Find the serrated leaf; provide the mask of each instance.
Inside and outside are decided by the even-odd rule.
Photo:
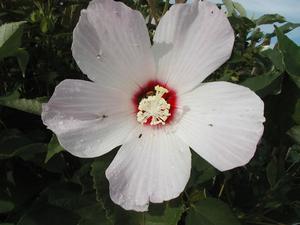
[[[255,23],[258,25],[267,24],[280,23],[286,22],[286,19],[282,16],[278,14],[266,14],[262,16],[255,20]]]
[[[0,26],[0,59],[6,57],[14,55],[18,48],[20,47],[21,43],[21,39],[23,31],[23,24],[27,22],[25,21],[21,21],[19,22],[7,23]]]
[[[105,171],[108,166],[109,165],[107,161],[106,161],[101,157],[96,159],[95,159],[91,166],[91,173],[90,173],[93,178],[93,184],[94,188],[96,191],[97,200],[102,202],[103,194],[107,188],[107,181],[105,175]]]
[[[179,220],[180,220],[183,213],[185,209],[184,204],[178,199],[162,204],[156,204],[150,205],[149,210],[145,215],[145,225],[177,225]]]
[[[53,134],[53,135],[48,145],[48,149],[47,154],[45,159],[45,163],[46,163],[55,155],[60,152],[64,150],[62,146],[60,145],[56,136],[56,135]]]
[[[213,198],[209,198],[200,201],[196,204],[192,206],[188,212],[186,220],[186,225],[240,225],[240,223],[228,206],[228,205],[221,201]]]
[[[97,203],[83,208],[82,208],[78,210],[81,217],[81,220],[80,220],[78,225],[113,225],[113,223],[105,218],[105,213],[101,204],[99,203]]]
[[[278,40],[278,46],[280,50],[283,55],[283,59],[285,66],[285,68],[291,78],[299,88],[300,86],[300,47],[298,46],[291,40],[285,35],[276,27],[275,26],[275,30]]]

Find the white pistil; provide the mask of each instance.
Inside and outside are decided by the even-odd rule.
[[[150,117],[151,117],[150,125],[156,125],[160,124],[165,125],[165,122],[170,115],[171,115],[169,111],[170,109],[170,104],[168,104],[166,100],[162,97],[165,93],[169,93],[167,89],[157,85],[155,88],[156,94],[151,96],[149,96],[141,100],[138,107],[139,112],[137,114],[137,121],[143,124],[147,122]]]

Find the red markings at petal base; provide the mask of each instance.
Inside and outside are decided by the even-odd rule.
[[[167,89],[168,91],[169,92],[164,94],[163,97],[170,105],[170,109],[169,111],[171,115],[170,115],[164,123],[169,124],[174,118],[176,112],[177,104],[177,99],[176,92],[166,84],[161,82],[157,80],[151,80],[144,85],[140,87],[134,95],[132,99],[135,108],[135,112],[138,113],[138,107],[141,100],[146,97],[151,95],[155,95],[156,92],[154,88],[158,85]],[[150,122],[152,118],[149,118],[145,125],[150,125]],[[157,125],[155,126],[161,126],[161,124]]]

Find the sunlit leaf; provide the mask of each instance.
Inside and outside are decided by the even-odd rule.
[[[281,23],[286,22],[286,19],[282,16],[278,14],[266,14],[262,16],[255,20],[256,24],[258,25],[267,24],[271,24],[276,23],[274,22]]]
[[[276,34],[278,38],[278,42],[279,48],[283,55],[283,58],[286,70],[290,76],[293,81],[295,82],[298,87],[300,87],[300,47],[298,46],[277,28],[275,28],[276,30]]]
[[[238,2],[233,2],[233,5],[235,9],[239,12],[240,16],[244,17],[248,16],[247,15],[245,8],[242,6],[243,5]]]
[[[249,88],[254,91],[261,95],[259,96],[264,96],[270,94],[277,94],[278,92],[277,88],[276,90],[276,85],[275,87],[268,90],[265,89],[272,84],[275,81],[280,78],[281,73],[277,71],[271,71],[269,73],[253,77],[248,78],[240,84],[242,85]],[[278,81],[281,82],[281,81],[282,80]]]
[[[23,31],[23,27],[24,23],[27,23],[25,21],[21,21],[19,22],[7,23],[0,26],[0,59],[5,57],[12,56],[17,50],[20,47],[21,43],[21,39]]]
[[[45,102],[45,98],[41,97],[34,99],[17,98],[19,97],[18,91],[16,90],[11,94],[7,96],[0,97],[0,106],[4,106],[12,108],[26,112],[38,115],[40,115],[42,110],[42,103]]]

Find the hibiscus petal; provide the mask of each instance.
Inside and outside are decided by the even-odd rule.
[[[158,73],[157,77],[163,81],[168,83],[169,86],[175,89],[180,93],[190,90],[201,83],[204,79],[218,68],[230,57],[234,41],[234,32],[228,20],[223,12],[217,8],[217,6],[209,2],[196,0],[191,4],[175,4],[170,9],[163,17],[159,23],[154,38],[154,44],[153,49],[158,65]]]
[[[150,202],[158,203],[172,199],[178,196],[184,189],[190,175],[191,163],[191,155],[189,147],[171,133],[167,133],[163,130],[152,130],[144,131],[141,137],[131,141],[121,147],[114,160],[106,171],[106,175],[110,184],[110,194],[111,198],[115,203],[120,205],[127,210],[146,211]]]
[[[152,52],[150,47],[151,45],[145,22],[140,12],[131,9],[122,3],[111,0],[94,0],[89,5],[87,10],[82,10],[79,21],[73,33],[73,41],[72,48],[73,56],[83,73],[87,74],[90,79],[104,85],[121,89],[130,92],[134,92],[138,86],[142,86],[146,82],[153,77],[155,67]]]
[[[264,129],[263,124],[265,120],[263,115],[264,109],[264,104],[260,98],[253,92],[249,89],[242,86],[226,82],[213,82],[204,84],[193,91],[185,94],[180,98],[179,109],[180,118],[176,128],[176,134],[187,144],[202,157],[212,164],[213,166],[222,171],[234,168],[246,164],[253,156],[255,152],[257,144],[260,139]]]
[[[92,82],[79,80],[65,80],[57,86],[53,95],[47,104],[43,105],[42,119],[44,124],[56,134],[61,145],[72,154],[81,157],[94,157],[102,155],[106,153],[115,147],[120,145],[130,139],[131,135],[137,126],[134,113],[130,104],[130,97],[117,90],[101,86]]]

